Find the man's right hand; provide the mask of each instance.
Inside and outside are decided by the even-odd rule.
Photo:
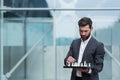
[[[71,63],[77,61],[71,56],[70,55],[67,59],[68,64],[70,62]]]

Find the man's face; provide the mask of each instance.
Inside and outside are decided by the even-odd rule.
[[[87,26],[81,27],[79,29],[80,35],[83,41],[87,40],[89,37],[93,28],[91,27],[90,29],[89,25],[85,25]]]

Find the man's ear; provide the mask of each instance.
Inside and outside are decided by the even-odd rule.
[[[93,26],[91,26],[91,30],[93,30]]]

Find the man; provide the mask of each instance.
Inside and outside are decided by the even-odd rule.
[[[64,62],[66,66],[66,63],[78,62],[79,63],[86,61],[87,63],[91,63],[91,67],[89,68],[84,69],[82,68],[73,68],[71,76],[71,80],[99,80],[99,76],[98,74],[101,70],[102,72],[103,67],[103,63],[104,57],[105,52],[103,43],[102,43],[98,41],[94,38],[92,37],[91,33],[93,29],[92,25],[92,21],[91,19],[87,17],[85,17],[81,18],[78,22],[79,27],[79,31],[81,38],[79,39],[73,40],[72,44],[71,45],[68,53],[64,61]]]

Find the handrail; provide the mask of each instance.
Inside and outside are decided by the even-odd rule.
[[[111,52],[110,54],[110,51],[108,49],[104,48],[106,52],[107,54],[108,52],[108,54],[118,65],[120,68],[120,63],[112,54]]]
[[[19,61],[18,62],[10,71],[5,74],[6,79],[10,78],[12,74],[19,66],[30,54],[31,52],[41,41],[48,33],[49,32],[51,31],[51,27],[44,35],[43,33],[43,36],[39,39],[38,40],[31,48]]]
[[[96,8],[94,7],[93,7],[89,8],[91,7],[83,8],[15,8],[7,7],[3,7],[5,8],[0,8],[0,11],[33,11],[46,10],[50,10],[54,11],[57,10],[55,11],[64,10],[84,10],[82,11],[88,10],[86,11],[91,10],[95,11],[94,10],[100,11],[103,10],[120,10],[120,7],[108,7],[110,8],[106,7],[101,8],[97,7]]]

